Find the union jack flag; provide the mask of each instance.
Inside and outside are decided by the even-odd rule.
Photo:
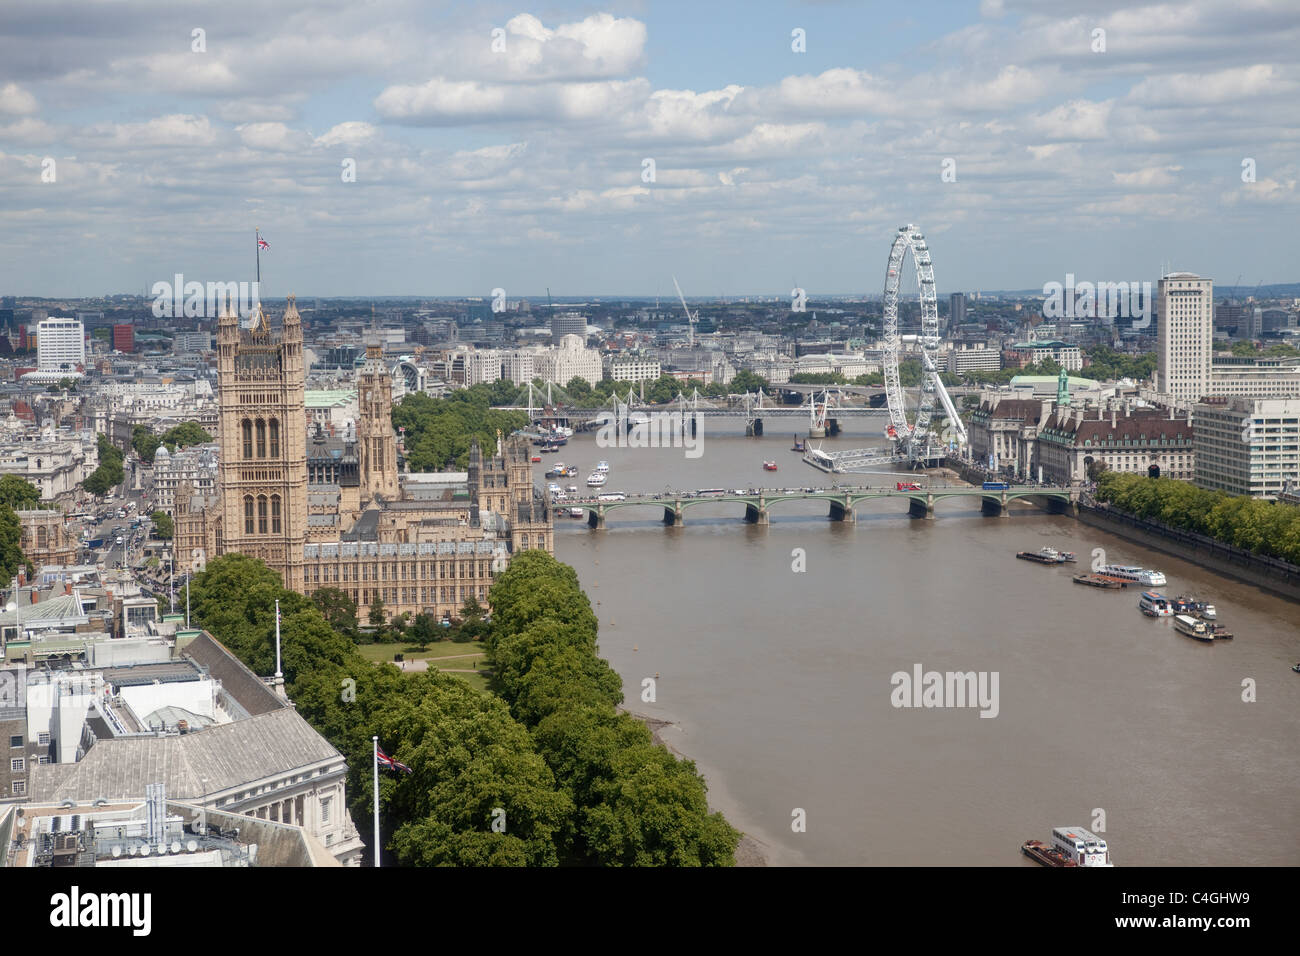
[[[414,771],[408,766],[390,757],[380,747],[377,752],[379,765],[387,769],[400,770],[410,775]]]
[[[258,248],[261,249],[269,249],[269,243],[264,239],[259,237],[257,240]]]

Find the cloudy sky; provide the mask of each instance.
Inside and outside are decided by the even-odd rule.
[[[430,0],[234,0],[211,4],[152,0],[4,0],[0,16],[0,295],[78,295],[138,291],[177,272],[204,282],[251,278],[255,226],[272,242],[264,258],[263,296],[356,294],[507,295],[671,295],[674,273],[690,295],[880,292],[891,235],[902,222],[917,222],[930,238],[939,291],[1036,288],[1070,274],[1092,281],[1155,279],[1163,266],[1200,272],[1223,284],[1300,280],[1295,254],[1300,151],[1300,2],[1281,0],[885,2],[771,2],[437,3]]]

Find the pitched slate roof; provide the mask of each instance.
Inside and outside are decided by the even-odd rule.
[[[163,783],[170,799],[194,799],[329,760],[340,759],[341,755],[292,708],[283,709],[179,736],[120,737],[97,741],[79,763],[35,765],[31,772],[31,799],[35,801],[82,801],[139,797],[149,783]]]

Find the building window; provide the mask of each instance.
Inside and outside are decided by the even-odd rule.
[[[245,534],[252,535],[254,532],[254,501],[252,495],[246,495],[244,499],[245,530]]]
[[[272,533],[277,534],[281,533],[281,497],[274,494],[271,498],[271,527]]]
[[[242,430],[243,454],[244,459],[252,459],[253,453],[252,422],[248,419],[244,419],[241,426]]]
[[[321,799],[321,811],[320,815],[322,825],[326,825],[330,823],[331,804],[331,798],[327,797]]]
[[[266,425],[264,420],[258,419],[256,423],[256,436],[257,458],[262,459],[266,458]]]
[[[280,454],[280,431],[278,419],[271,419],[269,423],[269,440],[270,448],[269,453],[271,458],[278,458]]]
[[[24,741],[23,735],[12,735],[10,738],[10,748],[22,748]]]
[[[26,781],[13,781],[12,786],[12,794],[15,796],[22,796],[26,794]]]
[[[257,502],[258,520],[257,534],[266,534],[268,530],[267,523],[268,512],[266,495],[258,496]]]
[[[38,744],[41,746],[48,746],[51,741],[50,734],[46,732],[38,733]]]
[[[11,759],[11,773],[21,773],[25,772],[25,758],[20,757]]]

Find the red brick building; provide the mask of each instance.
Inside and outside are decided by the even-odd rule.
[[[112,329],[112,344],[115,351],[126,353],[134,352],[134,341],[133,326],[129,324],[113,324]]]

